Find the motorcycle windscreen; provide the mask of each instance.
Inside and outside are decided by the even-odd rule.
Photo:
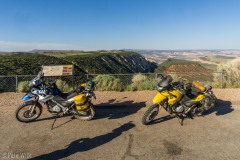
[[[172,79],[173,78],[169,75],[165,77],[157,84],[158,87],[163,88],[168,88],[169,87],[169,83],[171,83]],[[161,92],[165,90],[161,90],[160,92]]]
[[[153,104],[158,104],[163,101],[163,100],[167,98],[167,96],[165,96],[162,94],[158,92],[156,96],[155,96],[153,100]]]
[[[168,98],[168,104],[172,105],[179,101],[180,101],[180,100],[182,97],[183,96],[182,93],[177,90],[172,90],[174,91],[170,91],[168,94],[168,92],[164,94],[166,94]]]

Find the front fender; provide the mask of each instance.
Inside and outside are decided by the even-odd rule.
[[[155,96],[153,100],[153,104],[158,104],[167,98],[167,97],[158,92],[156,96]]]
[[[27,101],[36,96],[34,95],[30,92],[26,94],[22,97],[23,102],[24,101]]]

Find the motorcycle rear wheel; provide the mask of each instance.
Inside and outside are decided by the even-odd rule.
[[[78,111],[76,108],[76,112],[78,112],[74,115],[76,119],[77,118],[79,120],[84,121],[88,121],[94,118],[94,117],[96,113],[94,106],[91,104],[87,110],[83,111]]]
[[[157,115],[158,115],[159,109],[159,105],[155,104],[153,105],[147,109],[147,110],[144,114],[142,118],[142,124],[146,125],[152,122]]]

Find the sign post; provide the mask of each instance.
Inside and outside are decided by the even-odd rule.
[[[72,85],[73,89],[75,89],[74,78],[74,65],[51,65],[47,66],[43,66],[42,71],[44,74],[44,76],[50,76],[48,77],[55,76],[72,76]]]
[[[43,70],[44,76],[69,76],[74,75],[74,65],[51,65],[49,66],[43,66]]]

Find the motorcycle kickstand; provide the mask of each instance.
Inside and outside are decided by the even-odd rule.
[[[178,115],[177,117],[179,122],[181,126],[183,126],[183,122],[184,118],[182,117],[181,119]]]
[[[54,125],[58,117],[61,117],[58,115],[56,116],[55,117],[55,118],[51,127],[51,131],[52,130],[54,129]]]

